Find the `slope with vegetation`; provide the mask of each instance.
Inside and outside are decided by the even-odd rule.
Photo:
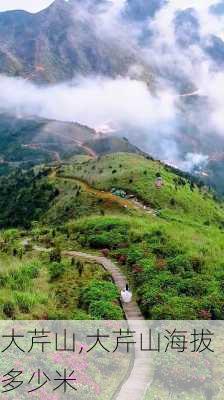
[[[32,246],[27,244],[28,240],[24,236],[25,232],[14,229],[2,231],[0,239],[1,248],[0,257],[0,319],[123,319],[123,314],[119,302],[119,294],[108,273],[100,266],[95,263],[72,258],[62,257],[58,247],[48,251],[39,253]],[[39,228],[35,225],[32,231],[32,240],[39,240],[43,246],[52,245],[55,238],[54,231]]]
[[[146,318],[155,319],[222,319],[224,311],[224,263],[223,256],[224,244],[223,240],[224,214],[223,204],[217,201],[213,193],[191,178],[149,158],[134,154],[117,153],[94,158],[83,156],[75,157],[66,165],[47,168],[32,177],[33,183],[26,177],[26,191],[33,189],[43,191],[41,198],[47,201],[40,204],[38,216],[33,201],[29,196],[29,228],[24,219],[20,218],[21,232],[37,246],[45,246],[59,248],[63,250],[78,250],[84,249],[91,254],[100,252],[116,261],[131,283],[137,300]],[[111,310],[106,299],[100,294],[102,302],[100,309]],[[162,175],[163,185],[159,190],[155,185],[157,175]],[[91,314],[94,307],[82,300],[77,305],[85,304],[85,309]],[[20,189],[17,185],[17,196],[11,201],[25,201],[26,197],[20,197]],[[96,281],[94,289],[87,285],[87,298],[92,291],[99,290],[99,285]],[[6,215],[8,208],[7,202],[2,202],[2,215]],[[9,213],[9,224],[19,226]],[[101,311],[101,318],[110,315]],[[49,187],[54,195],[49,197]],[[46,235],[39,233],[46,228]],[[113,310],[114,316],[118,316],[118,311]],[[69,299],[72,293],[68,291],[67,295]],[[122,198],[115,194],[122,193]],[[56,270],[62,268],[55,265]],[[11,177],[7,182],[10,186]],[[74,285],[77,279],[74,275]]]

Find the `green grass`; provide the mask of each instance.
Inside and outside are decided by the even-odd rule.
[[[167,399],[178,400],[181,398],[183,400],[205,400],[205,397],[203,393],[198,390],[190,390],[189,388],[189,391],[183,390],[179,391],[179,392],[174,390],[171,392],[162,384],[158,382],[154,382],[150,387],[144,398],[144,400],[159,400],[159,399],[163,400]]]
[[[141,156],[130,154],[118,153],[116,154],[104,156],[97,160],[89,160],[82,163],[77,163],[64,167],[64,174],[66,174],[86,180],[89,184],[101,190],[110,190],[114,187],[125,190],[129,193],[134,194],[146,204],[150,205],[153,209],[161,210],[161,217],[169,219],[170,218],[182,220],[186,223],[190,222],[204,224],[208,224],[213,223],[222,227],[224,223],[224,213],[223,206],[218,203],[214,202],[212,193],[208,193],[197,187],[191,190],[191,186],[187,180],[183,179],[181,184],[176,183],[177,175],[164,166],[159,162],[149,160]],[[164,182],[164,187],[160,190],[155,187],[156,173],[160,173]]]
[[[87,191],[85,187],[81,182],[63,179],[55,178],[52,180],[59,191],[59,195],[52,204],[50,210],[43,216],[43,221],[56,225],[67,222],[72,219],[77,218],[84,216],[93,214],[98,215],[109,213],[119,214],[119,213],[123,212],[117,203],[110,203],[106,200],[98,199],[94,193]]]
[[[1,252],[0,263],[1,281],[6,282],[1,289],[0,294],[2,307],[6,304],[5,312],[13,312],[19,318],[87,318],[117,318],[121,316],[121,311],[117,302],[118,294],[115,301],[104,298],[104,290],[100,291],[99,299],[93,299],[90,305],[83,301],[83,290],[87,289],[92,293],[91,281],[109,281],[101,267],[85,263],[83,272],[75,261],[72,267],[69,260],[53,264],[31,251],[25,256],[19,250],[13,258],[14,249],[21,249],[21,241],[28,236],[39,246],[74,250],[83,249],[90,253],[96,253],[107,247],[109,256],[118,262],[134,288],[136,298],[146,318],[153,319],[224,319],[224,214],[223,203],[216,201],[213,193],[192,181],[189,177],[181,174],[176,175],[174,171],[158,162],[138,155],[118,153],[101,157],[95,160],[84,157],[74,158],[72,164],[61,167],[58,171],[51,170],[45,184],[48,191],[48,183],[57,194],[45,210],[41,211],[41,219],[32,224],[26,232],[14,229],[2,231],[0,237]],[[129,195],[134,194],[142,204],[150,206],[155,211],[155,215],[148,213],[142,208],[134,208],[133,204],[110,194],[112,188],[122,189]],[[22,269],[34,256],[41,265],[38,277],[31,277]],[[164,184],[160,190],[155,187],[155,180],[158,173],[162,176]],[[37,292],[31,296],[34,279]],[[42,293],[48,293],[47,299],[42,297]],[[3,307],[0,316],[5,317]],[[21,295],[22,290],[27,294]]]
[[[71,236],[78,240],[83,247],[90,249],[98,249],[109,248],[111,257],[116,258],[129,276],[136,290],[137,298],[145,316],[151,319],[195,319],[210,316],[216,319],[224,318],[223,309],[223,292],[224,274],[223,269],[224,265],[223,254],[224,248],[223,235],[217,227],[203,227],[196,229],[190,226],[186,226],[184,231],[180,222],[168,222],[156,218],[146,219],[130,217],[101,216],[84,218],[69,224],[68,228]]]
[[[72,262],[68,259],[64,259],[59,263],[49,261],[49,255],[44,255],[28,262],[19,260],[15,257],[0,255],[0,264],[4,264],[6,259],[7,263],[0,273],[0,318],[3,319],[116,319],[124,318],[118,301],[119,295],[114,284],[110,282],[110,278],[103,268],[95,264],[86,262],[82,264],[81,261],[76,260]],[[97,305],[97,299],[93,296],[94,287],[97,292],[97,296],[101,299],[101,303]],[[111,297],[104,298],[105,287],[111,293]]]

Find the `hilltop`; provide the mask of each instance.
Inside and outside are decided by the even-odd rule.
[[[35,117],[18,117],[8,114],[0,114],[0,175],[6,175],[18,167],[27,169],[35,165],[52,162],[60,162],[78,154],[91,155],[97,155],[119,151],[139,153],[141,151],[131,144],[127,139],[123,138],[107,136],[88,127],[76,123],[51,120]]]

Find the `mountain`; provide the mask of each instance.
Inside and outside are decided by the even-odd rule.
[[[85,75],[90,74],[105,74],[110,76],[123,75],[127,72],[130,66],[136,59],[136,53],[129,47],[125,50],[115,39],[109,43],[103,36],[97,33],[93,18],[90,25],[90,20],[80,16],[78,7],[79,1],[70,1],[69,3],[62,0],[56,0],[50,7],[36,14],[32,14],[22,11],[13,11],[0,13],[0,72],[12,76],[19,76],[42,83],[47,82],[53,83],[72,79],[76,75],[81,74]]]
[[[174,22],[175,29],[176,39],[179,45],[184,48],[185,46],[189,46],[199,42],[200,40],[200,25],[197,16],[197,14],[194,9],[190,8],[183,11],[180,11],[176,14]]]
[[[148,18],[153,18],[155,15],[167,2],[166,0],[149,0],[151,1],[145,0],[140,1],[132,0],[127,0],[126,3],[125,11],[124,12],[125,16],[135,21],[143,21],[147,19]]]
[[[211,58],[217,65],[218,67],[223,66],[224,60],[224,41],[220,38],[214,35],[210,35],[207,39],[206,43],[204,47],[204,48],[207,53]]]
[[[90,128],[78,124],[44,119],[33,117],[27,118],[17,117],[6,114],[0,114],[0,176],[10,172],[12,168],[19,167],[27,168],[33,165],[52,162],[60,162],[69,158],[77,154],[84,154],[92,156],[120,151],[135,153],[142,153],[138,148],[134,146],[125,138],[113,137],[109,136],[105,137],[101,134]]]
[[[5,114],[0,114],[0,156],[7,161],[22,161],[30,158],[35,160],[35,151],[39,156],[42,152],[42,156],[47,155],[52,159],[68,154],[72,154],[78,151],[80,154],[83,150],[81,145],[86,141],[97,136],[96,132],[92,129],[73,123],[65,123],[58,121],[47,120],[34,117],[26,118],[20,118]]]
[[[172,137],[183,161],[189,153],[203,153],[212,159],[212,170],[208,169],[204,172],[212,175],[208,182],[214,182],[220,193],[223,193],[223,187],[219,190],[220,178],[214,174],[221,168],[220,162],[214,171],[215,161],[213,155],[219,152],[218,159],[224,151],[223,136],[207,129],[201,120],[212,106],[207,98],[197,93],[197,87],[179,63],[164,62],[153,65],[153,57],[145,64],[142,60],[142,48],[147,52],[151,47],[150,35],[153,35],[149,22],[163,6],[167,4],[166,0],[154,1],[128,0],[119,20],[119,31],[115,31],[118,25],[113,25],[113,13],[110,18],[110,24],[102,24],[101,14],[107,16],[112,2],[101,0],[88,1],[72,0],[68,1],[56,0],[50,7],[36,14],[32,14],[22,11],[13,11],[0,13],[0,73],[24,78],[40,84],[67,81],[80,74],[89,77],[100,75],[112,77],[130,76],[145,81],[157,95],[157,84],[161,79],[181,94],[197,94],[180,98]],[[102,148],[122,151],[129,146],[122,139],[110,139],[96,142],[97,134],[93,132],[94,144],[89,129],[65,122],[49,121],[34,117],[27,118],[5,117],[1,116],[0,125],[0,160],[12,162],[47,162],[79,152],[87,152],[79,143],[88,142],[92,150],[101,153]],[[224,61],[224,42],[215,35],[208,35],[206,39],[201,37],[200,23],[197,12],[192,7],[175,13],[173,22],[177,48],[177,53],[181,54],[183,49],[191,50],[191,46],[198,46],[220,67]],[[130,44],[120,29],[124,24],[124,29],[131,26],[139,34],[139,44],[133,45],[130,34]],[[132,129],[120,130],[121,137],[140,137],[144,141],[145,136],[138,132],[138,126],[131,135]],[[162,159],[164,150],[163,139],[161,148],[153,154]],[[223,12],[220,6],[210,11],[220,14]],[[6,164],[1,163],[0,171],[7,170]],[[168,159],[174,165],[176,160]],[[147,135],[151,136],[146,126]],[[151,61],[153,68],[149,67]]]

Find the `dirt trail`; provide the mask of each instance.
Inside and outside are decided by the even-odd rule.
[[[84,143],[78,140],[74,139],[73,142],[81,148],[85,150],[89,156],[91,156],[93,158],[97,158],[97,153],[91,148]]]
[[[100,199],[104,200],[110,203],[117,203],[119,206],[128,209],[145,211],[143,212],[156,216],[155,210],[147,206],[142,203],[136,198],[125,199],[116,195],[112,194],[111,192],[103,191],[96,189],[92,187],[85,181],[79,178],[77,178],[70,176],[60,176],[56,174],[58,173],[54,173],[50,176],[56,178],[71,181],[73,181],[79,184],[84,190],[85,191],[92,194],[96,197]]]

